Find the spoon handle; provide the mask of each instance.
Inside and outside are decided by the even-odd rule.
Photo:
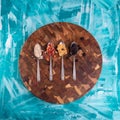
[[[49,76],[49,80],[52,81],[53,80],[52,67],[52,56],[50,56],[50,63],[49,70],[50,68]]]
[[[61,62],[61,80],[64,80],[64,60],[62,55]]]
[[[39,59],[37,59],[37,80],[39,83],[40,79],[40,68],[39,63]]]
[[[73,56],[73,80],[76,80],[76,67],[75,60],[75,56]]]

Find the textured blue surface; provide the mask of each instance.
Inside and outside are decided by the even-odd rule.
[[[0,19],[0,120],[120,120],[120,0],[0,0],[0,8],[1,12]],[[34,96],[24,87],[20,77],[18,66],[18,62],[20,50],[28,36],[33,32],[40,27],[53,22],[58,22],[60,21],[74,23],[81,26],[85,28],[95,37],[99,44],[102,51],[103,57],[103,62],[102,71],[99,79],[95,87],[84,96],[80,99],[71,103],[64,105],[56,105],[47,103],[40,100]]]

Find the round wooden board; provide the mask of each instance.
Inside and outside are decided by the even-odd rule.
[[[74,24],[62,22],[58,22],[60,23],[53,23],[42,27],[33,33],[28,39],[25,43],[21,51],[19,61],[19,67],[21,76],[25,86],[36,96],[41,99],[51,103],[63,104],[66,103],[71,102],[79,98],[88,92],[95,84],[96,83],[101,71],[102,63],[102,55],[98,44],[93,36],[87,31],[81,27]],[[68,48],[72,42],[75,41],[82,49],[83,50],[79,50],[76,56],[76,62],[77,78],[75,82],[72,78],[72,57],[67,58],[67,54],[64,58],[65,75],[65,79],[63,82],[60,77],[61,61],[61,59],[58,55],[53,61],[53,81],[49,81],[49,62],[44,59],[40,60],[41,76],[41,81],[37,83],[36,76],[37,59],[34,55],[34,47],[36,43],[39,43],[42,47],[43,50],[45,50],[48,43],[49,42],[50,42],[54,43],[55,47],[56,47],[61,40],[65,43]]]

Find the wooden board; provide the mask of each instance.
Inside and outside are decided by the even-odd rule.
[[[21,51],[19,61],[19,67],[21,76],[24,84],[28,89],[30,91],[36,96],[41,99],[51,103],[56,103],[61,104],[71,102],[81,97],[89,91],[95,84],[96,83],[101,71],[102,63],[102,57],[100,49],[98,44],[95,39],[91,34],[81,27],[74,24],[62,22],[58,22],[60,23],[53,23],[42,27],[33,33],[28,39],[25,43]],[[72,78],[72,57],[68,58],[67,55],[64,58],[65,75],[65,79],[63,82],[60,77],[61,61],[61,59],[58,55],[53,61],[53,81],[49,81],[49,62],[44,59],[40,60],[41,76],[41,81],[37,83],[36,76],[37,59],[34,55],[34,47],[36,43],[39,43],[42,47],[43,50],[45,50],[48,42],[53,42],[55,46],[56,47],[61,40],[65,43],[68,48],[72,42],[75,41],[82,49],[83,50],[79,50],[78,54],[76,56],[76,65],[77,75],[77,79],[75,82]]]

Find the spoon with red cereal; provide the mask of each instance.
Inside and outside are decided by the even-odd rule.
[[[53,79],[52,66],[52,59],[55,53],[55,51],[54,44],[50,42],[47,44],[46,52],[50,58],[49,72],[49,80],[52,81]]]

